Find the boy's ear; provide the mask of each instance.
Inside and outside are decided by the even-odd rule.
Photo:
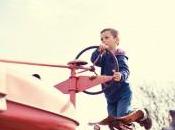
[[[116,44],[119,45],[119,40],[118,41],[117,39]]]
[[[119,39],[120,38],[116,37],[116,44],[119,45]]]

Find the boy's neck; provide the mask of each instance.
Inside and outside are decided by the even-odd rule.
[[[119,47],[114,47],[116,48],[110,48],[109,50],[113,53],[115,53],[118,48]]]

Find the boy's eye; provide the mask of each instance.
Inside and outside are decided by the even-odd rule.
[[[104,39],[108,39],[110,37],[107,36],[102,38],[101,39],[102,42]]]

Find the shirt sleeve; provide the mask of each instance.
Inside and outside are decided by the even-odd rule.
[[[121,78],[121,82],[128,80],[128,78],[130,74],[129,68],[128,65],[128,58],[126,56],[122,55],[118,56],[117,56],[119,64],[119,72],[122,74]]]
[[[92,55],[91,55],[91,62],[94,63],[94,61],[96,66],[102,67],[102,57],[99,51],[97,49],[92,53]],[[98,58],[98,59],[97,59]],[[96,61],[97,60],[97,61]]]

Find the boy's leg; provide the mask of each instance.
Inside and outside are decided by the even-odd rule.
[[[108,116],[113,116],[117,117],[117,101],[115,104],[111,103],[108,103],[107,106]]]
[[[118,105],[118,109],[117,114],[118,112],[118,117],[121,117],[127,115],[127,113],[131,112],[131,106],[130,108],[131,102],[130,98],[124,96],[119,102]],[[146,108],[144,109],[140,109],[140,110],[143,114],[143,118],[140,119],[135,122],[139,123],[140,126],[142,126],[147,130],[151,128],[152,126],[152,120],[150,116],[149,112]]]
[[[123,123],[128,124],[133,123],[131,122],[136,122],[140,124],[140,126],[142,126],[147,130],[151,128],[152,126],[152,121],[149,113],[147,109],[146,108],[144,109],[138,109],[133,111],[125,116],[123,116],[117,119],[120,119]]]
[[[117,102],[115,103],[107,103],[107,106],[108,116],[112,116],[117,117]],[[112,127],[114,126],[109,126],[111,125],[108,126],[110,130],[116,130]]]
[[[132,111],[131,106],[131,101],[132,95],[128,94],[130,95],[125,95],[119,100],[117,110],[117,117],[121,117],[125,116],[131,112]],[[132,130],[134,128],[134,124],[132,123],[126,124],[128,127],[129,128],[131,129],[129,130]]]
[[[110,104],[109,102],[107,107],[108,109],[108,115],[117,117],[121,117],[127,115],[131,110],[131,95],[125,95],[127,96],[123,96],[123,98],[122,98],[117,102]],[[131,123],[129,124],[124,124],[127,126],[125,126],[127,130],[129,129],[132,130],[133,126],[133,124]],[[109,126],[110,130],[114,130],[114,128]],[[121,125],[121,130],[125,129],[124,128],[123,129]]]
[[[122,97],[118,102],[117,113],[117,117],[121,117],[126,115],[131,112],[131,95],[126,95]]]
[[[114,116],[118,117],[122,117],[126,115],[131,112],[131,98],[126,96],[122,98],[118,103],[114,104],[108,104],[108,114]],[[148,110],[146,108],[144,109],[136,110],[139,111],[143,114],[143,118],[139,118],[138,120],[134,120],[133,122],[137,122],[138,123],[146,129],[148,130],[149,129],[152,127],[152,121]],[[133,124],[129,124],[127,125],[131,125]],[[110,129],[112,130],[111,127]]]

